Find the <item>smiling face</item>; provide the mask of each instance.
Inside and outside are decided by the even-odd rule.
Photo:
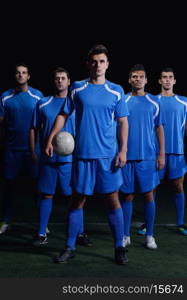
[[[147,84],[147,80],[146,76],[145,71],[141,70],[136,70],[138,71],[134,71],[130,74],[129,81],[130,86],[131,84],[132,89],[137,91],[140,90],[144,90],[145,85]]]

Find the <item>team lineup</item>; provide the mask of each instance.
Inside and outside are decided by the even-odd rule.
[[[66,263],[76,255],[76,245],[92,246],[91,238],[87,235],[84,220],[84,206],[87,196],[101,193],[105,206],[107,218],[114,242],[114,260],[116,264],[123,265],[128,264],[127,248],[132,243],[131,236],[131,229],[133,209],[133,201],[136,195],[141,194],[144,201],[144,214],[145,222],[138,230],[138,234],[145,236],[145,246],[149,249],[154,250],[158,248],[154,235],[155,212],[156,208],[155,200],[156,188],[167,181],[171,187],[173,199],[176,211],[176,229],[179,235],[187,236],[187,229],[184,218],[185,201],[184,186],[184,176],[187,170],[187,166],[184,151],[187,109],[187,98],[174,94],[174,86],[176,82],[174,71],[171,67],[161,69],[159,78],[160,90],[159,95],[153,95],[146,91],[147,77],[146,71],[143,65],[135,65],[130,69],[128,82],[132,91],[126,95],[121,85],[106,80],[106,73],[109,66],[109,53],[105,46],[99,44],[93,46],[89,51],[86,62],[90,74],[87,79],[71,83],[69,71],[61,67],[56,68],[52,74],[54,91],[54,95],[45,97],[42,92],[29,86],[30,75],[28,66],[23,63],[15,65],[15,88],[3,92],[0,99],[0,114],[1,138],[3,146],[2,175],[4,180],[0,229],[0,235],[6,233],[10,229],[15,180],[19,175],[22,168],[26,168],[33,195],[37,203],[38,217],[38,227],[36,235],[32,242],[32,247],[42,247],[47,245],[49,241],[49,222],[52,211],[54,197],[57,185],[60,187],[61,194],[68,199],[69,205],[67,220],[66,242],[63,249],[54,259],[54,263]],[[64,155],[55,148],[54,140],[61,131],[71,133],[74,152]]]

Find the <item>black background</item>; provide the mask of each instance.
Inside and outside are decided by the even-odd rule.
[[[107,73],[107,79],[120,84],[124,87],[125,92],[129,92],[128,73],[133,64],[143,63],[147,71],[148,79],[146,90],[154,94],[159,92],[158,78],[160,70],[164,67],[169,66],[174,68],[176,74],[177,84],[175,88],[175,92],[182,95],[187,95],[187,86],[186,71],[187,67],[186,56],[187,51],[186,40],[186,21],[183,15],[184,7],[165,2],[165,7],[160,2],[146,4],[130,2],[128,8],[125,3],[121,6],[112,2],[101,5],[99,2],[72,3],[66,7],[63,2],[46,3],[40,6],[25,1],[24,5],[20,4],[7,9],[3,8],[2,13],[0,32],[1,36],[0,77],[0,93],[14,85],[13,76],[13,67],[16,62],[23,61],[30,66],[31,74],[30,85],[43,91],[44,95],[52,93],[50,77],[53,69],[58,66],[65,67],[70,73],[72,81],[84,79],[88,75],[85,63],[87,54],[91,46],[96,43],[104,43],[110,53],[110,67]]]

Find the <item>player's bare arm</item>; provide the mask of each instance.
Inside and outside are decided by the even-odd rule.
[[[118,119],[119,128],[118,133],[119,143],[119,151],[116,158],[115,165],[119,167],[123,167],[126,163],[127,144],[128,136],[128,121],[127,117],[123,117]]]
[[[50,135],[49,136],[45,151],[48,156],[52,156],[53,154],[53,148],[52,141],[54,136],[64,127],[67,116],[68,115],[63,114],[59,114],[56,119]]]
[[[30,150],[32,157],[33,162],[36,163],[38,162],[38,158],[36,153],[35,152],[35,146],[36,134],[36,130],[33,128],[31,128],[29,134],[29,142]]]
[[[164,130],[162,125],[160,125],[156,130],[158,142],[159,144],[159,149],[160,149],[157,159],[157,165],[158,169],[162,169],[164,167],[165,163],[165,145]]]

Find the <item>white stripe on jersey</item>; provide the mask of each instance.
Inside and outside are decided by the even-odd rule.
[[[186,111],[187,113],[187,103],[184,101],[183,101],[180,99],[179,98],[176,94],[175,97],[175,99],[180,103],[184,105],[185,105]],[[181,128],[185,125],[186,121],[186,113],[184,119],[184,120],[182,124]]]
[[[158,115],[159,113],[159,107],[158,103],[157,103],[150,98],[149,95],[146,94],[145,96],[148,101],[149,101],[156,106],[156,112],[154,116],[155,119]]]
[[[3,98],[2,99],[2,103],[4,106],[5,101],[10,98],[14,96],[14,92],[13,94],[6,96]]]
[[[36,95],[32,94],[30,90],[29,90],[27,91],[29,95],[37,99],[38,100],[40,100],[42,98]]]
[[[183,104],[187,107],[187,103],[184,101],[180,99],[179,98],[179,97],[175,95],[175,99],[179,102]]]
[[[117,95],[118,99],[118,102],[121,98],[121,94],[120,93],[116,91],[111,89],[112,88],[109,88],[108,84],[103,85],[105,86],[106,90],[116,95]]]
[[[73,100],[75,93],[80,91],[84,89],[88,86],[88,82],[86,82],[82,87],[74,89],[73,91],[72,89],[71,96],[72,100]]]
[[[40,105],[39,108],[40,109],[44,106],[48,105],[53,99],[55,97],[51,96],[53,97],[49,97],[51,98],[46,102]]]
[[[129,95],[125,102],[127,103],[130,99],[132,96],[133,95]]]

